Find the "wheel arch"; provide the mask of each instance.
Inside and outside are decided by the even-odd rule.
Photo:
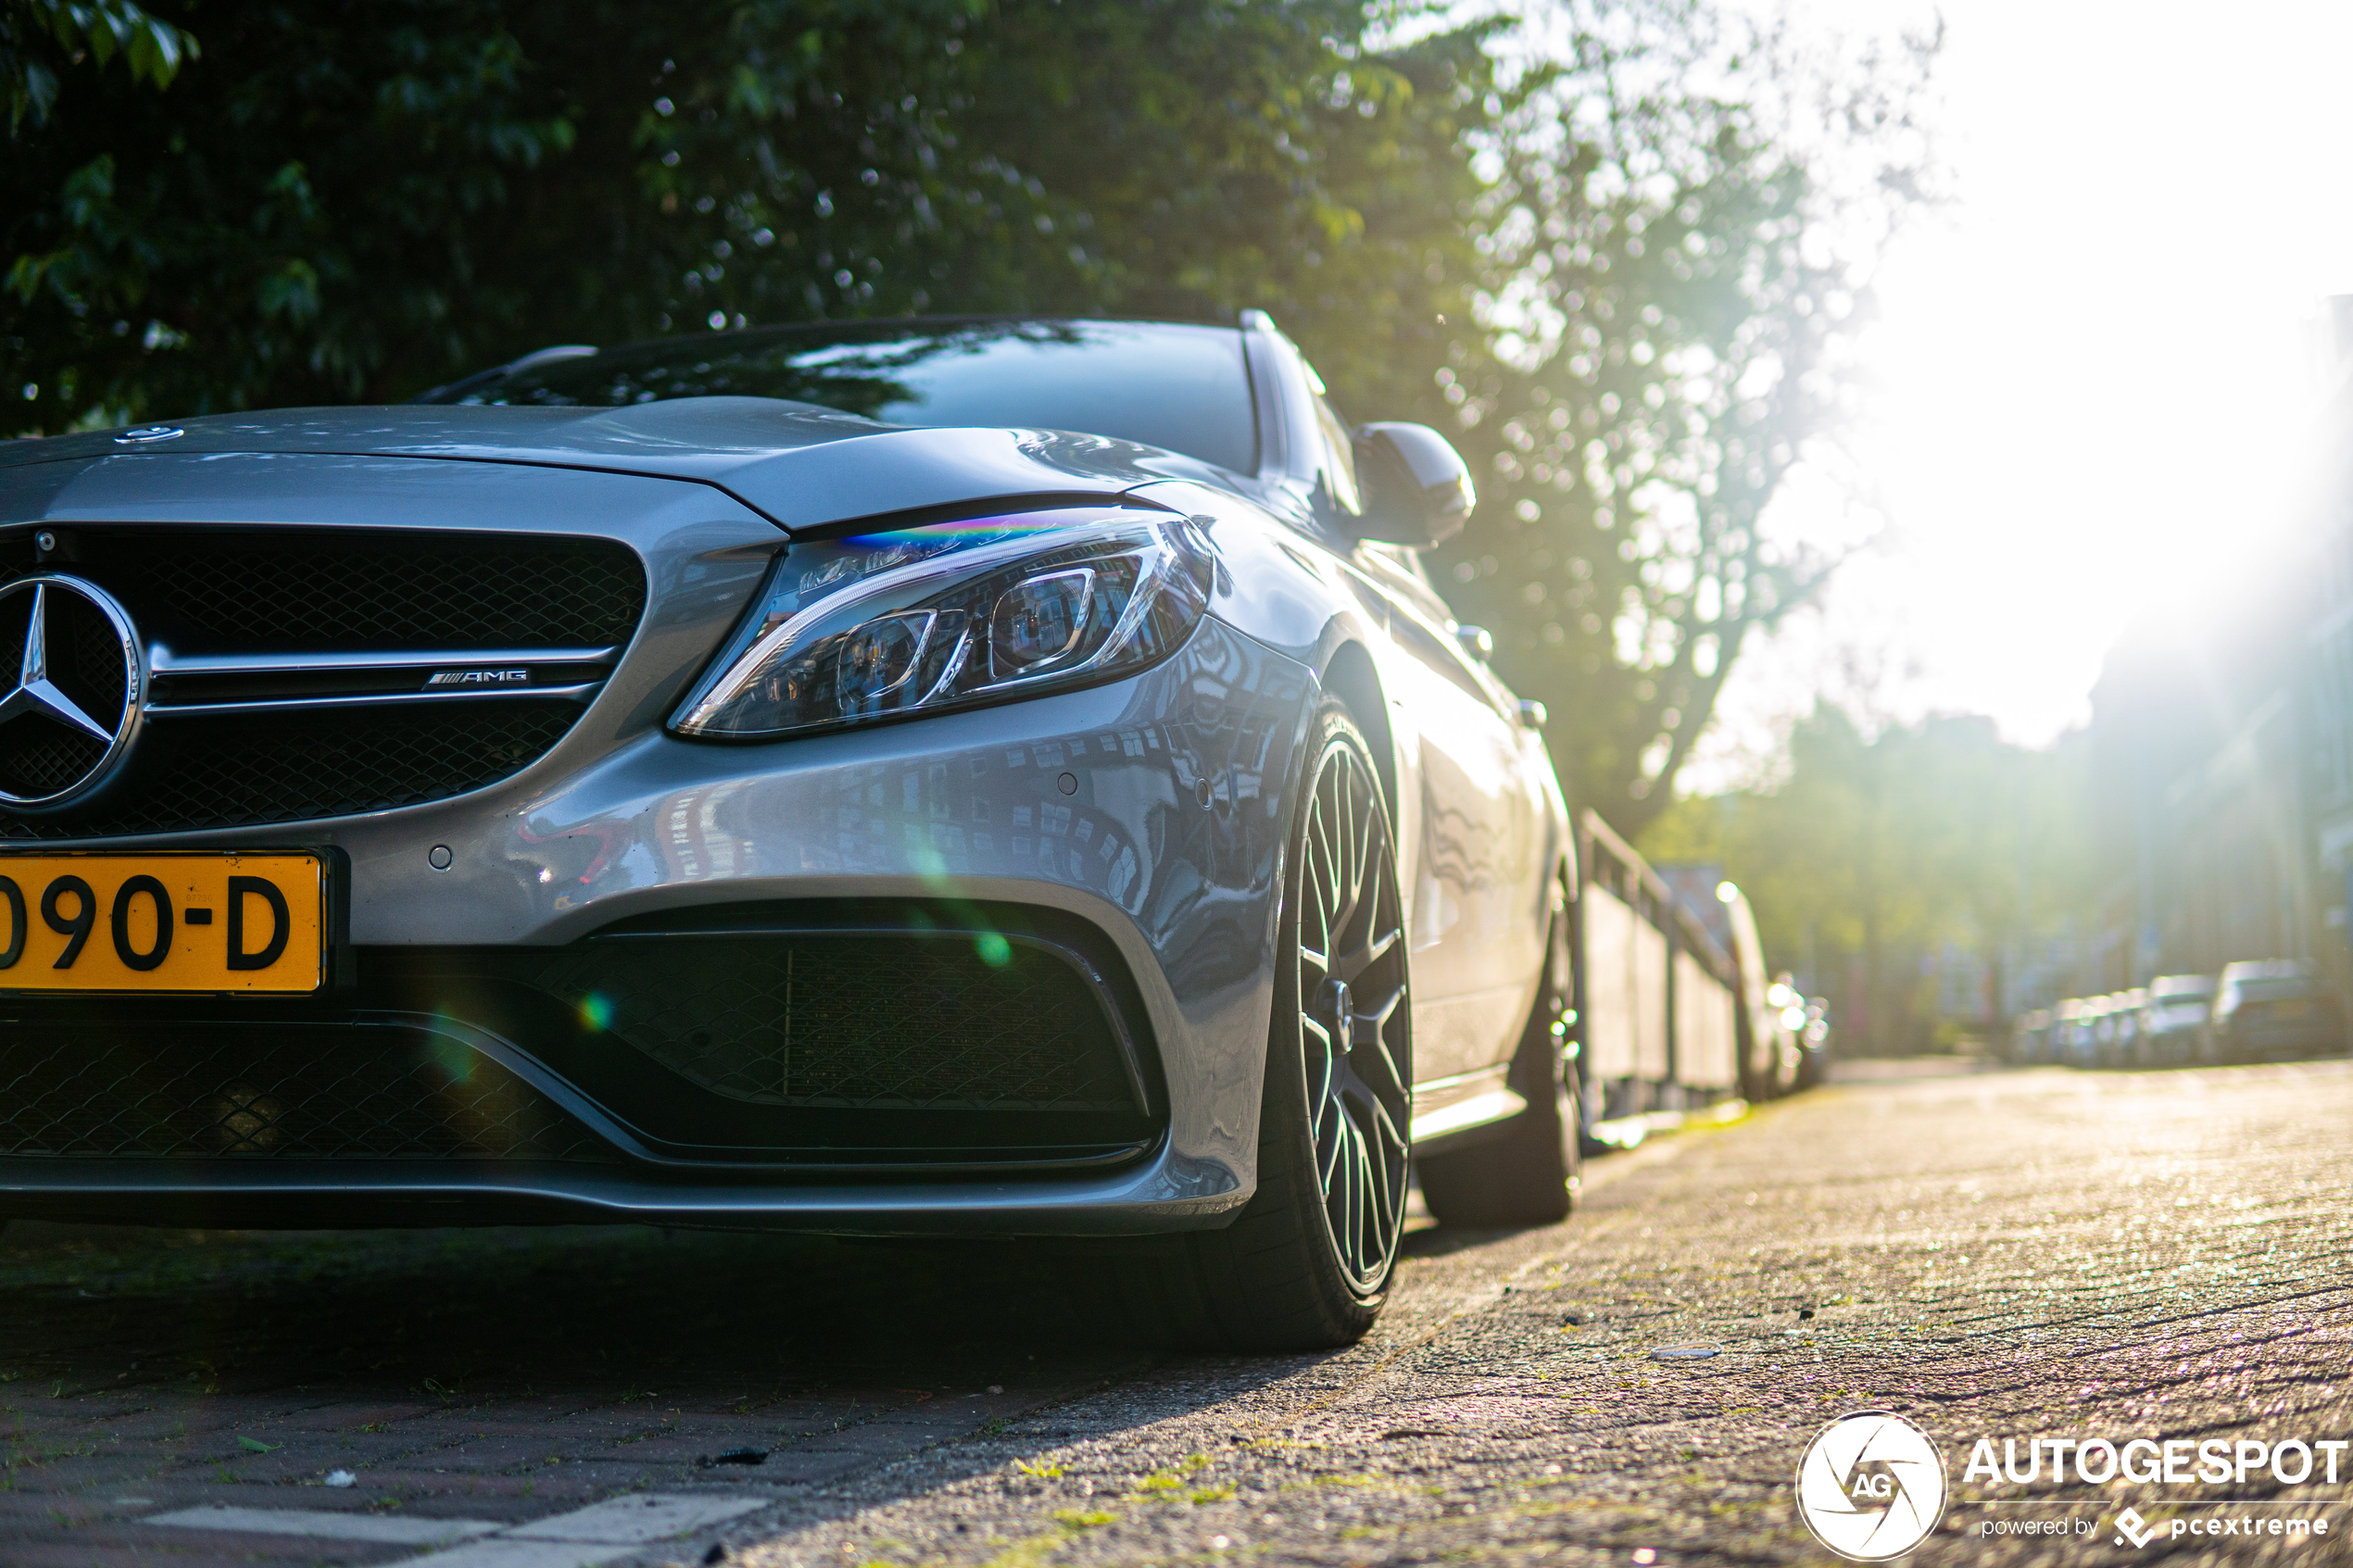
[[[1346,702],[1371,751],[1394,832],[1401,821],[1397,754],[1384,692],[1372,655],[1362,642],[1345,639],[1333,647],[1324,665],[1321,683],[1326,691]]]

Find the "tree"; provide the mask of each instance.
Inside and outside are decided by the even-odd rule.
[[[1304,332],[1330,330],[1340,370],[1383,358],[1391,336],[1421,334],[1423,364],[1440,355],[1434,322],[1473,281],[1461,210],[1477,194],[1467,133],[1482,120],[1490,66],[1475,31],[1444,32],[1384,56],[1365,44],[1371,11],[1357,0],[757,0],[686,13],[619,0],[260,0],[206,15],[206,59],[165,99],[97,76],[72,82],[0,182],[0,238],[11,261],[0,325],[13,362],[2,431],[261,406],[394,398],[549,342],[615,341],[716,325],[923,311],[1129,311],[1201,317],[1271,306]]]
[[[1775,544],[1763,520],[1796,466],[1827,457],[1853,389],[1852,341],[1869,311],[1869,269],[1888,232],[1920,198],[1928,168],[1916,109],[1936,41],[1914,40],[1826,69],[1776,37],[1730,34],[1704,7],[1680,0],[1574,7],[1563,53],[1524,81],[1494,143],[1498,172],[1480,214],[1483,340],[1464,344],[1435,377],[1487,496],[1448,564],[1466,611],[1495,624],[1506,676],[1559,715],[1554,753],[1575,795],[1631,837],[1662,810],[1736,660],[1750,642],[1819,589],[1836,562],[1819,550]]]
[[[87,60],[101,68],[120,55],[133,81],[167,87],[182,64],[199,52],[193,35],[157,19],[129,0],[0,0],[0,83],[6,83],[9,140],[18,140],[29,120],[35,130],[45,124],[61,85],[61,71]]]

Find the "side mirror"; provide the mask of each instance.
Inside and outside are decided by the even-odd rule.
[[[1444,436],[1426,425],[1380,421],[1360,427],[1354,436],[1354,451],[1365,511],[1353,531],[1359,538],[1418,547],[1438,545],[1458,533],[1476,505],[1476,491],[1467,465]]]

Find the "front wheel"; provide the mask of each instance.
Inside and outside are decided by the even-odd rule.
[[[1152,1248],[1128,1284],[1130,1311],[1158,1339],[1265,1352],[1321,1348],[1352,1343],[1369,1329],[1385,1301],[1401,1239],[1406,1205],[1413,1066],[1407,956],[1390,823],[1368,746],[1343,706],[1327,701],[1315,717],[1288,859],[1257,1152],[1258,1190],[1230,1227],[1187,1235]]]

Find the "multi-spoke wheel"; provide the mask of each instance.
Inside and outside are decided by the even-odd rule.
[[[1334,732],[1315,762],[1314,791],[1304,802],[1293,941],[1298,1043],[1317,1183],[1331,1245],[1351,1289],[1363,1295],[1382,1290],[1395,1261],[1406,1190],[1411,1090],[1411,1031],[1403,926],[1393,853],[1377,781],[1352,734]]]
[[[1383,1303],[1402,1233],[1408,1168],[1412,1056],[1407,961],[1390,822],[1368,746],[1343,707],[1327,702],[1312,728],[1287,861],[1259,1137],[1257,1192],[1230,1227],[1186,1236],[1154,1251],[1128,1284],[1131,1311],[1164,1337],[1251,1349],[1309,1349],[1350,1343],[1368,1330]]]

